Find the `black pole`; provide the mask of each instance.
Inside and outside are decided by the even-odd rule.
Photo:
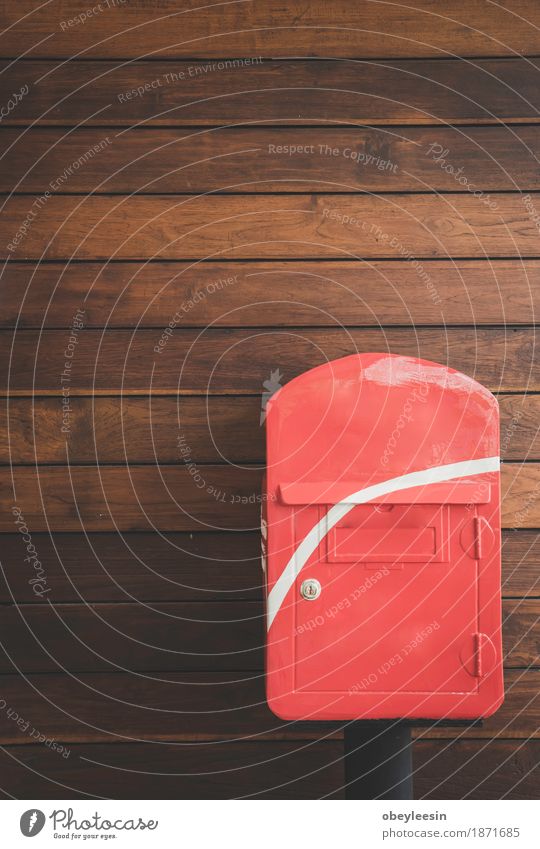
[[[345,767],[345,794],[347,799],[397,799],[413,799],[411,744],[410,728],[407,723],[395,720],[377,721],[352,721],[344,727]]]

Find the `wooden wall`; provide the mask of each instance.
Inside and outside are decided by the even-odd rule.
[[[340,726],[280,722],[264,705],[257,497],[264,458],[261,398],[266,382],[285,382],[312,365],[356,351],[387,350],[444,362],[478,378],[500,397],[504,468],[504,637],[507,695],[503,708],[480,728],[420,728],[415,746],[415,794],[430,798],[538,797],[539,724],[540,384],[534,329],[540,303],[540,8],[534,0],[371,3],[366,0],[306,3],[253,0],[210,6],[192,2],[111,2],[86,20],[78,18],[92,3],[11,1],[1,6],[1,249],[5,262],[0,280],[1,438],[0,782],[4,797],[339,797],[343,786]]]

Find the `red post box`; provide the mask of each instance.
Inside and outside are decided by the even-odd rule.
[[[469,719],[490,716],[503,701],[501,650],[499,408],[492,393],[472,379],[443,365],[407,357],[375,353],[350,356],[325,364],[294,379],[272,397],[267,408],[267,467],[263,515],[263,557],[267,586],[267,699],[272,710],[283,719],[383,719],[390,718]]]

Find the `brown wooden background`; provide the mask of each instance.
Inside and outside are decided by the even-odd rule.
[[[415,747],[415,794],[430,798],[538,798],[539,657],[540,387],[534,328],[540,302],[540,8],[535,0],[372,3],[366,0],[304,3],[254,0],[198,9],[196,2],[117,2],[82,21],[67,23],[93,4],[10,2],[1,5],[1,249],[6,260],[0,280],[1,409],[1,555],[0,782],[5,797],[339,797],[343,786],[340,726],[280,723],[264,706],[261,600],[257,498],[264,459],[261,394],[273,371],[284,381],[325,360],[357,351],[388,350],[445,362],[474,376],[500,395],[504,467],[504,636],[507,694],[505,706],[481,728],[420,729]],[[21,509],[51,591],[41,600],[32,590],[24,541],[14,525],[13,504]],[[74,317],[84,310],[70,362],[68,433],[62,431],[62,375]],[[179,309],[181,318],[160,354],[153,349]],[[442,164],[427,152],[433,144],[447,151]],[[372,162],[364,165],[344,153],[348,148]],[[46,743],[66,744],[67,757]],[[472,191],[489,193],[491,207]]]

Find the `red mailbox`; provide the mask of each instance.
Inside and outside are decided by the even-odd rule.
[[[401,356],[374,353],[351,356],[325,364],[294,379],[272,397],[267,408],[267,461],[262,534],[267,586],[267,699],[274,713],[285,719],[439,718],[468,719],[491,715],[503,701],[501,650],[499,421],[497,401],[489,391],[467,376],[439,364]]]

